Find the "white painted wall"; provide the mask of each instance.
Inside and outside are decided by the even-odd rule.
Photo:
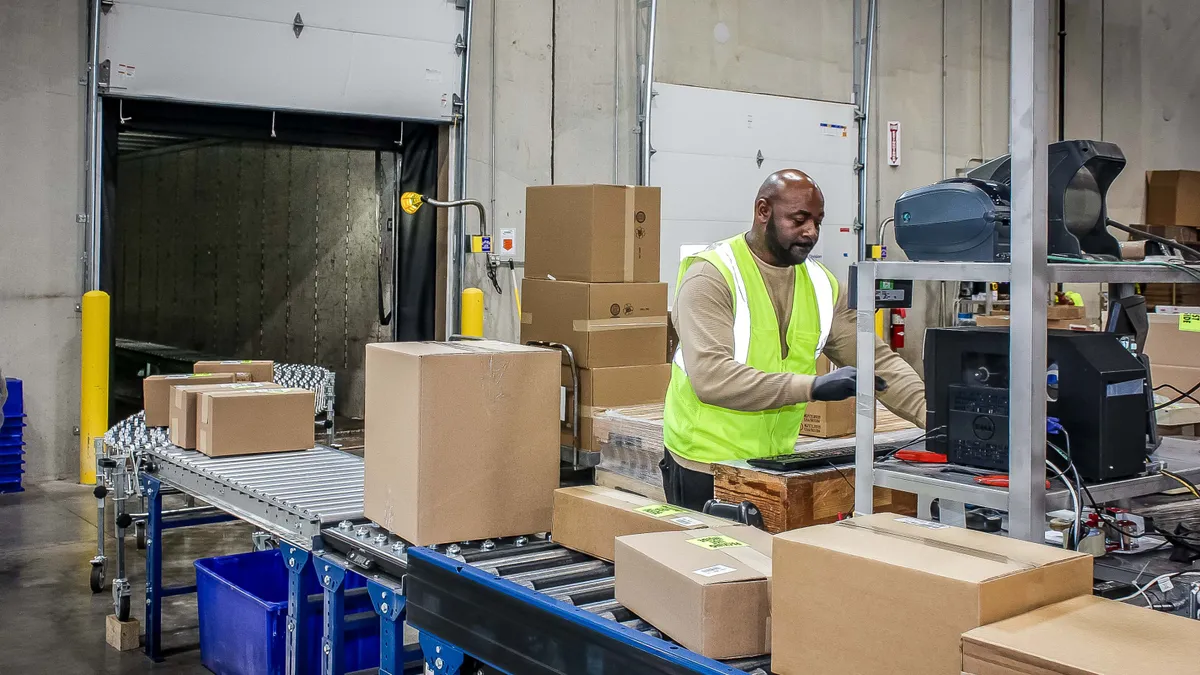
[[[78,441],[72,432],[79,416],[79,320],[75,310],[82,284],[82,226],[75,222],[75,214],[82,211],[83,89],[79,84],[86,31],[84,4],[78,0],[6,0],[0,13],[0,71],[0,369],[5,375],[24,379],[26,409],[28,414],[26,481],[78,477]]]

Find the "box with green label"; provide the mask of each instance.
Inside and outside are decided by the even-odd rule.
[[[762,655],[771,652],[770,637],[771,614],[769,589],[772,575],[772,536],[763,531],[743,525],[725,525],[706,529],[633,535],[617,538],[615,548],[616,600],[686,648],[711,658],[724,659]]]
[[[274,362],[270,360],[226,360],[222,361],[199,361],[194,364],[194,373],[248,373],[251,382],[271,382],[274,378],[273,372]]]
[[[580,486],[555,490],[552,534],[555,541],[563,546],[610,561],[614,560],[614,540],[621,536],[654,532],[678,531],[728,525],[731,521],[655,501],[638,495],[600,486]]]
[[[191,374],[152,375],[143,379],[143,401],[145,424],[149,427],[169,426],[171,391],[178,385],[221,384],[247,380],[248,376],[243,373],[200,373]]]

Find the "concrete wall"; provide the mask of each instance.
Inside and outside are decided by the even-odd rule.
[[[87,14],[80,0],[5,0],[0,17],[0,109],[0,368],[6,376],[23,378],[28,419],[26,481],[79,477],[78,438],[72,433],[79,416],[79,317],[75,310],[82,284],[82,225],[76,223],[76,214],[83,211],[83,89],[81,85]]]

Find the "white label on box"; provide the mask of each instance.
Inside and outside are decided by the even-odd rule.
[[[560,386],[560,422],[566,422],[567,420],[566,410],[567,392],[567,388],[564,386]]]
[[[934,530],[950,528],[952,526],[934,522],[911,517],[899,517],[895,519],[895,521]]]
[[[1173,583],[1169,577],[1165,577],[1158,580],[1157,585],[1161,592],[1166,593],[1172,590],[1174,587]]]
[[[696,570],[692,573],[705,577],[712,577],[736,571],[736,569],[728,566],[718,564],[710,567]]]
[[[670,522],[686,527],[696,527],[704,524],[703,522],[694,518],[687,516],[680,516],[678,517],[669,519]]]

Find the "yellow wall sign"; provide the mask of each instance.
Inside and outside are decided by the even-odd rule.
[[[1200,332],[1200,314],[1191,313],[1193,314],[1180,314],[1179,317],[1178,327],[1180,331],[1191,332]]]

